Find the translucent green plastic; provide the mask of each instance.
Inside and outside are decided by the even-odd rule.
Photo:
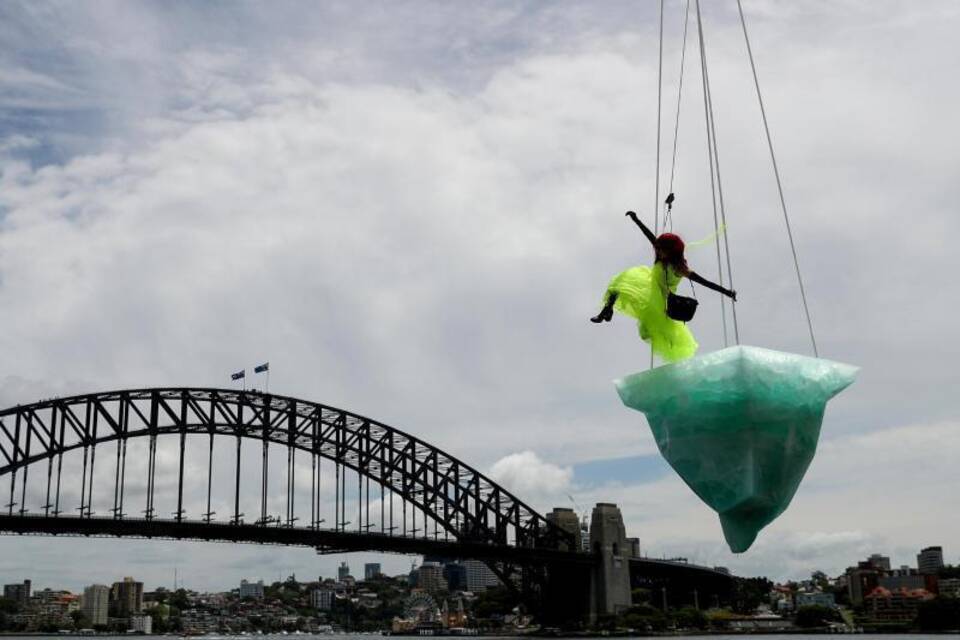
[[[693,491],[719,514],[726,541],[733,552],[742,553],[751,546],[760,530],[787,509],[815,453],[826,402],[853,382],[858,368],[845,364],[753,347],[737,346],[628,376],[615,384],[624,404],[645,414],[662,455]]]

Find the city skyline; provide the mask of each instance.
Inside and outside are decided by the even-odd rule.
[[[87,7],[26,2],[0,6],[0,169],[0,306],[13,311],[0,317],[0,408],[89,391],[184,384],[230,388],[229,373],[270,361],[271,391],[349,409],[406,430],[481,469],[539,511],[617,502],[642,551],[779,579],[842,569],[845,559],[884,550],[900,565],[921,547],[960,538],[960,516],[949,509],[960,481],[960,436],[955,409],[957,345],[950,339],[956,303],[937,281],[960,268],[951,239],[959,236],[955,117],[956,4],[745,2],[823,355],[863,367],[860,380],[828,408],[819,451],[790,508],[741,556],[727,551],[716,518],[662,461],[642,417],[622,407],[610,381],[649,365],[649,353],[628,321],[598,329],[589,323],[611,272],[652,258],[622,214],[629,208],[651,218],[656,68],[656,4],[623,1],[596,8],[576,3],[493,2],[458,10],[422,1],[359,11],[282,2],[234,7],[132,2]],[[752,343],[805,354],[807,346],[756,107],[733,4],[709,3],[705,15],[743,334]],[[187,543],[1,536],[0,576],[76,585],[113,565],[158,585],[178,566],[185,580],[237,582],[241,577],[326,573],[329,561],[304,550]],[[710,235],[701,111],[696,92],[684,95],[676,210],[677,230],[692,240]],[[673,105],[679,48],[681,2],[668,2],[665,94]],[[723,346],[716,299],[705,299],[691,327],[706,351]],[[360,554],[355,562],[378,561],[393,575],[410,563],[407,557]],[[696,268],[710,268],[710,249],[689,253]],[[189,495],[188,514],[203,513],[201,496]],[[176,461],[165,453],[160,468],[171,475]]]

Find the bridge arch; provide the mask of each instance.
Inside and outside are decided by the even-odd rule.
[[[243,524],[240,511],[241,449],[243,441],[258,441],[266,449],[272,444],[309,454],[315,472],[320,459],[333,460],[339,471],[349,469],[414,506],[456,540],[467,543],[544,549],[573,548],[573,536],[550,522],[500,485],[460,460],[410,434],[358,414],[314,402],[267,393],[209,388],[180,387],[120,390],[50,399],[0,410],[0,484],[9,478],[8,516],[23,515],[31,466],[46,461],[44,517],[90,519],[87,497],[88,451],[95,452],[97,446],[116,442],[116,465],[113,518],[124,519],[124,482],[127,473],[126,442],[143,437],[148,441],[146,520],[157,520],[154,506],[157,438],[179,436],[179,496],[174,522],[183,522],[184,455],[188,436],[209,435],[211,462],[215,438],[236,439],[236,493],[231,524]],[[65,453],[83,450],[80,516],[61,516],[60,493],[62,460]],[[280,524],[291,528],[296,519],[289,491],[296,481],[288,466],[287,516]],[[319,486],[311,486],[311,529],[319,530]],[[90,499],[96,455],[89,456]],[[205,523],[213,525],[208,507]],[[264,518],[256,524],[272,524]]]

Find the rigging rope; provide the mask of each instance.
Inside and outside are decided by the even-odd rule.
[[[657,108],[657,127],[655,193],[654,214],[655,212],[654,233],[659,234],[659,195],[660,173],[661,129],[662,89],[663,49],[664,0],[660,0],[659,23],[659,57]]]
[[[714,113],[705,46],[705,37],[703,32],[699,1],[697,0],[697,19],[701,50],[702,72],[704,78],[705,98],[707,105],[709,134],[708,139],[708,146],[712,146],[713,165],[716,172],[716,185],[719,202],[719,209],[722,226],[716,226],[718,249],[719,253],[719,232],[720,228],[727,229],[727,223],[725,215],[725,203],[723,193]],[[734,283],[729,245],[729,234],[723,232],[724,252],[726,258],[727,276],[731,289],[735,289]],[[733,323],[735,343],[740,344],[739,330],[736,309],[736,302],[731,299],[730,303]],[[724,301],[721,297],[721,309],[725,311]]]
[[[684,74],[685,56],[687,40],[689,18],[690,0],[686,0],[685,15],[681,53],[680,70],[678,83],[677,102],[671,165],[668,201],[674,193],[674,181],[677,155],[678,135],[681,107],[681,102]],[[671,231],[673,230],[672,223],[672,201],[667,203],[667,210],[665,213],[664,223],[665,229],[669,221],[669,227]]]
[[[714,159],[713,146],[715,142],[712,135],[710,103],[709,98],[709,91],[701,16],[699,0],[695,0],[700,54],[704,107],[707,141],[708,161],[710,172],[711,194],[715,230],[719,230],[719,225],[717,205],[716,179],[714,167]],[[729,346],[728,330],[726,319],[725,300],[721,296],[721,312],[723,329],[724,347]],[[723,271],[719,236],[716,243],[717,250],[718,282],[720,286],[724,286]]]
[[[657,132],[655,178],[655,193],[654,212],[655,216],[654,227],[654,235],[659,234],[659,200],[660,166],[661,121],[662,101],[662,79],[663,57],[663,33],[664,11],[664,0],[660,0],[659,7],[659,46],[658,63],[659,67],[658,74],[657,108]],[[653,368],[654,360],[654,353],[651,345],[650,364],[650,368]]]
[[[741,0],[736,0],[741,24],[745,40],[766,136],[782,210],[789,240],[810,337],[815,356],[820,357],[815,337],[801,273],[796,249],[783,192],[780,176],[761,92],[755,63],[745,21]]]

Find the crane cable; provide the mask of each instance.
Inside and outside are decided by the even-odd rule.
[[[663,49],[664,0],[660,0],[659,23],[659,52],[658,59],[659,63],[658,74],[657,113],[656,157],[655,170],[655,195],[654,210],[655,214],[654,231],[655,235],[659,233],[659,197],[660,175],[661,127],[662,93]]]
[[[684,76],[685,56],[687,41],[690,7],[690,0],[687,0],[684,14],[685,16],[684,23],[679,76],[678,82],[677,99],[671,167],[668,195],[664,217],[664,228],[669,224],[669,230],[673,232],[672,206],[674,191],[674,183],[677,155],[679,125],[680,121],[681,103]]]
[[[655,216],[654,227],[654,235],[659,234],[659,201],[660,167],[661,122],[662,98],[663,42],[664,0],[660,0],[659,5],[659,42],[658,65],[657,112],[657,122],[655,176],[655,191],[654,212]],[[654,364],[654,354],[651,342],[650,363],[651,370]]]
[[[741,0],[736,0],[741,24],[745,40],[766,137],[787,232],[790,244],[804,310],[814,354],[819,357],[818,349],[813,328],[797,254],[782,187],[780,175],[769,128],[764,103],[762,97],[755,63],[745,21]]]
[[[699,0],[695,0],[704,96],[704,107],[707,131],[708,160],[710,165],[711,177],[712,197],[717,250],[718,268],[720,285],[723,286],[723,268],[721,259],[720,236],[723,236],[724,251],[726,262],[726,271],[731,289],[734,289],[729,243],[729,236],[725,231],[721,235],[721,229],[726,230],[727,226],[723,193],[714,113],[712,101],[712,94],[707,63],[706,47]],[[730,301],[735,343],[740,344],[739,330],[735,301]],[[724,333],[724,345],[728,347],[728,338],[725,300],[721,297],[721,309]],[[719,200],[720,221],[717,220],[717,204]]]

